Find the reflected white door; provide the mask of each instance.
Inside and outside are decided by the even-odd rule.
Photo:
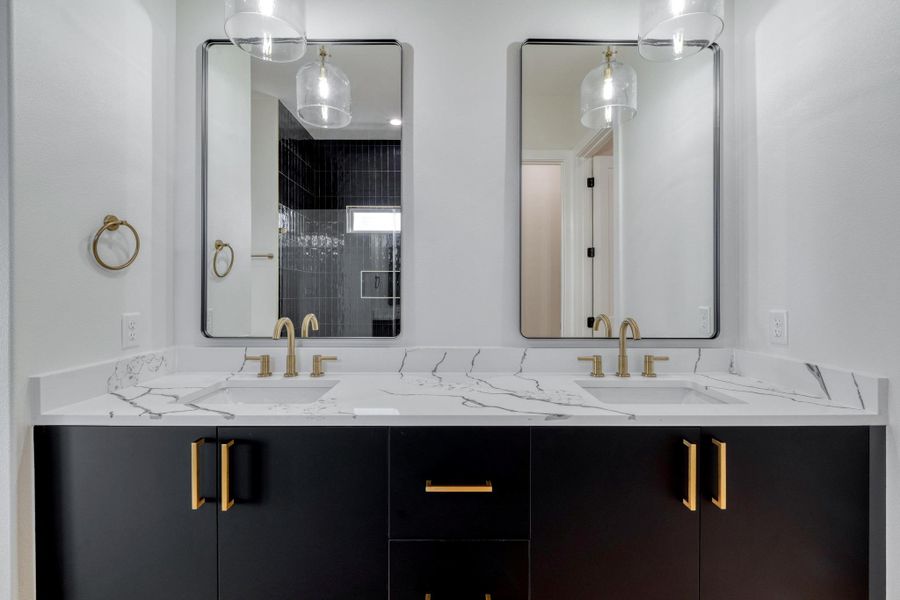
[[[529,338],[557,337],[561,335],[561,290],[562,166],[558,164],[523,164],[522,169],[522,275],[522,334]]]

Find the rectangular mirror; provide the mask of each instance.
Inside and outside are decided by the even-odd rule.
[[[203,195],[204,205],[203,330],[208,337],[271,337],[276,319],[285,315],[298,324],[307,313],[316,313],[320,327],[316,337],[392,338],[400,333],[401,154],[402,123],[401,90],[401,45],[392,41],[310,41],[305,56],[292,64],[257,61],[227,41],[212,40],[203,45]],[[329,67],[338,67],[350,82],[350,123],[333,128],[337,108],[310,102],[302,113],[298,108],[298,71],[309,66],[313,91],[333,100],[341,95],[342,80],[321,77],[321,51]]]
[[[720,83],[718,48],[714,47],[686,60],[658,64],[641,58],[634,42],[574,42],[544,40],[527,42],[522,46],[521,137],[521,333],[528,338],[586,338],[606,336],[603,327],[593,332],[594,318],[603,312],[617,324],[626,317],[636,318],[644,338],[713,338],[718,332],[718,242]],[[590,71],[605,66],[608,47],[616,53],[614,60],[634,68],[637,78],[637,114],[631,119],[601,131],[581,125],[581,84]]]

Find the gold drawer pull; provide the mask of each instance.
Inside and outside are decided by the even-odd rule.
[[[688,448],[688,465],[687,498],[683,499],[683,504],[689,511],[693,512],[697,510],[697,445],[686,440],[683,440],[683,444]]]
[[[488,480],[482,485],[436,485],[432,483],[432,479],[425,482],[425,493],[493,493],[492,481]]]
[[[221,444],[221,512],[227,512],[236,503],[231,496],[230,473],[230,448],[235,444],[234,440]]]
[[[191,443],[191,504],[192,510],[197,510],[206,503],[206,499],[200,496],[199,483],[199,448],[204,444],[206,440],[202,438]]]
[[[716,497],[712,498],[712,503],[721,510],[727,510],[727,444],[716,439],[712,439],[712,443],[717,447],[717,490]]]
[[[432,594],[426,592],[425,596],[425,600],[432,600]],[[485,600],[490,600],[492,599],[491,594],[485,594]]]

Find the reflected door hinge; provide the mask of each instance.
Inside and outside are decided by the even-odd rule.
[[[587,257],[590,258],[594,258],[595,256],[595,249],[594,247],[591,247],[587,248]]]
[[[595,179],[594,177],[591,177],[587,178],[587,187],[590,188],[594,188],[595,186]]]
[[[589,329],[593,329],[595,322],[595,317],[592,316],[587,318],[587,326]]]

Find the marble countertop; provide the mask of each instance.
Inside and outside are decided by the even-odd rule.
[[[637,376],[627,379],[608,376],[602,379],[573,374],[521,372],[501,373],[465,372],[401,372],[386,373],[338,373],[314,380],[307,375],[287,380],[277,375],[263,380],[243,372],[174,372],[43,412],[35,417],[36,424],[99,425],[196,425],[225,426],[248,425],[576,425],[606,426],[707,425],[877,425],[886,423],[886,411],[880,402],[864,402],[860,392],[858,407],[833,401],[826,387],[822,394],[794,390],[728,372],[690,373],[666,373],[653,380]],[[683,398],[665,403],[626,400],[626,396],[675,388],[683,390]],[[246,401],[238,401],[227,393],[214,395],[223,389],[244,389],[258,386],[274,392]],[[309,401],[297,402],[295,393],[309,394]],[[703,395],[712,402],[697,402]]]

